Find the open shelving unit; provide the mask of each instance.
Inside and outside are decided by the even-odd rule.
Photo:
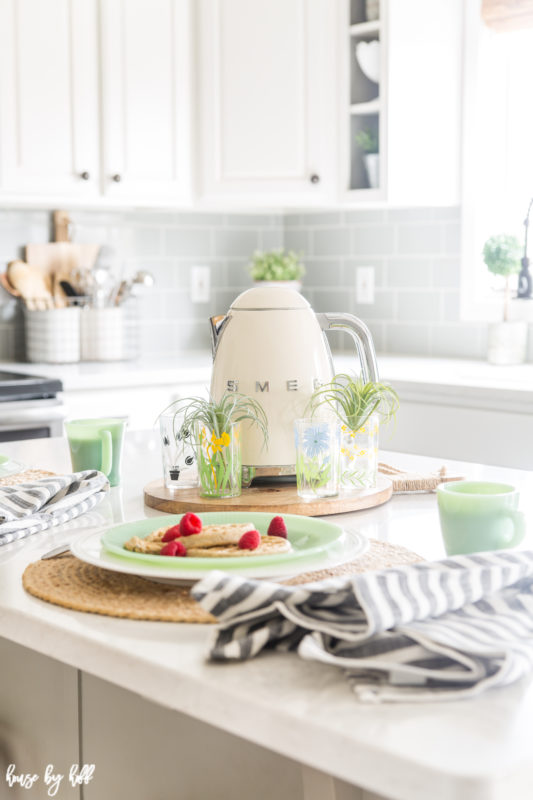
[[[377,200],[385,197],[384,175],[385,113],[385,67],[384,50],[386,45],[385,26],[386,0],[375,2],[371,0],[346,0],[346,8],[342,24],[342,40],[345,45],[343,93],[342,104],[343,122],[342,127],[344,159],[343,189],[351,200]],[[378,80],[372,80],[360,64],[357,51],[360,42],[369,42],[379,41]],[[374,157],[369,159],[365,150],[356,139],[362,131],[378,142],[378,150]],[[375,15],[377,9],[379,13],[378,18],[368,18]]]

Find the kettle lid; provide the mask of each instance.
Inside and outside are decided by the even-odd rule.
[[[231,309],[236,310],[251,310],[282,309],[287,310],[306,309],[310,308],[309,302],[298,292],[294,289],[277,286],[267,286],[250,288],[239,295],[232,303]]]

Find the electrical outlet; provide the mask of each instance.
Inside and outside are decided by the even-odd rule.
[[[356,299],[358,304],[372,304],[375,302],[374,283],[374,267],[370,266],[365,267],[358,267],[356,270]]]
[[[209,301],[210,297],[210,268],[205,266],[196,266],[191,269],[191,299],[193,303],[205,303]]]

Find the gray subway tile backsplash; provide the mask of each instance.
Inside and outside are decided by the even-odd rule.
[[[213,253],[213,232],[210,226],[205,227],[175,228],[168,227],[163,231],[165,255],[178,258],[181,257],[210,257]]]
[[[387,259],[386,281],[386,285],[392,288],[429,288],[432,284],[432,279],[431,260],[424,256],[394,256]]]
[[[397,226],[398,242],[398,252],[405,255],[412,254],[434,254],[443,252],[444,229],[445,225],[438,223],[426,222],[416,223],[403,223]]]
[[[484,358],[486,345],[486,324],[460,322],[460,208],[363,209],[249,214],[154,211],[73,211],[74,240],[111,245],[116,250],[115,264],[125,278],[141,268],[153,271],[157,285],[139,301],[139,338],[141,355],[151,357],[209,347],[208,316],[226,311],[235,297],[253,284],[246,267],[255,249],[289,248],[301,253],[307,269],[302,292],[317,311],[347,311],[367,321],[379,352]],[[9,260],[22,256],[25,243],[50,241],[52,232],[51,213],[38,210],[0,210],[0,270]],[[23,339],[22,315],[17,304],[0,289],[0,359],[22,359]],[[207,303],[192,304],[190,297],[191,269],[195,266],[209,266],[211,271],[211,300]],[[357,267],[372,266],[375,271],[375,302],[369,306],[358,303],[356,293]],[[344,336],[331,336],[332,347],[350,350],[351,342]],[[533,334],[528,355],[533,361]]]
[[[311,232],[311,255],[318,256],[341,256],[350,253],[351,241],[351,228],[347,226],[343,227],[338,226],[314,227],[314,222]]]
[[[413,322],[422,322],[435,323],[440,321],[441,311],[440,295],[432,290],[415,291],[407,290],[398,293],[397,298],[397,319]]]
[[[257,229],[243,228],[232,228],[234,227],[215,231],[214,253],[221,256],[249,257],[259,246],[259,232]]]
[[[373,224],[363,225],[353,224],[351,227],[351,253],[355,255],[387,255],[394,254],[396,250],[396,231],[395,226],[384,224]]]

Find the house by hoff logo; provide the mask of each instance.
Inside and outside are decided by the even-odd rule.
[[[5,778],[7,783],[10,788],[32,789],[41,779],[41,775],[34,773],[18,773],[15,764],[10,764],[7,769]],[[68,779],[72,787],[86,785],[94,778],[95,764],[83,764],[80,768],[80,764],[73,764],[70,768],[68,775]],[[65,777],[64,773],[54,772],[54,764],[48,764],[42,777],[42,781],[47,789],[47,797],[55,797]],[[43,793],[38,793],[39,798],[43,796]]]
[[[255,380],[255,393],[261,393],[270,392],[270,380]],[[294,391],[299,391],[301,387],[299,379],[292,379],[284,382],[285,386],[285,390],[289,392]],[[239,380],[228,380],[226,383],[227,392],[239,392]],[[316,389],[324,384],[316,378],[313,381],[313,388]]]

